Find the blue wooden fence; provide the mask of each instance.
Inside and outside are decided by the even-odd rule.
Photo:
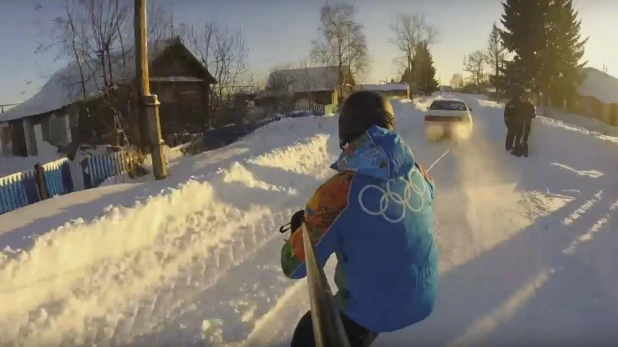
[[[299,111],[301,110],[308,111],[312,111],[317,114],[320,115],[324,115],[325,113],[326,105],[318,104],[310,103],[312,104],[304,104],[296,103],[295,106],[295,110]]]
[[[41,201],[40,189],[37,185],[36,174],[35,170],[29,170],[0,178],[0,214],[8,212]],[[110,177],[129,172],[134,158],[126,152],[121,152],[108,153],[89,157],[81,163],[86,188],[94,188]],[[64,158],[42,165],[45,188],[50,198],[74,192],[73,180],[71,174],[70,161]]]
[[[42,165],[46,187],[49,197],[53,197],[70,193],[74,190],[69,161],[66,157],[58,160]]]
[[[40,189],[37,185],[36,174],[35,170],[28,170],[0,178],[0,214],[8,212],[37,202],[41,200]],[[49,197],[53,197],[70,193],[74,190],[68,158],[64,158],[42,165],[45,188]]]
[[[23,207],[35,202],[39,199],[37,190],[34,170],[29,170],[0,178],[0,214],[8,212],[18,208]]]
[[[130,171],[131,165],[136,160],[129,153],[122,151],[109,153],[89,157],[82,162],[82,166],[84,174],[84,181],[87,188],[93,188],[98,186],[107,179]]]

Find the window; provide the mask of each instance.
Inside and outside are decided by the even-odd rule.
[[[461,102],[462,101],[442,100],[437,100],[433,102],[432,103],[429,108],[431,110],[437,110],[458,111],[467,111],[468,109],[465,103]]]

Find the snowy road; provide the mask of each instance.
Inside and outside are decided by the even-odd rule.
[[[101,198],[95,199],[92,191],[60,197],[0,216],[0,246],[26,247],[22,252],[5,251],[0,258],[0,346],[69,345],[192,345],[285,346],[298,319],[308,308],[306,282],[286,280],[280,272],[279,251],[283,241],[277,230],[329,173],[328,166],[337,154],[336,119],[305,118],[277,121],[229,147],[187,159],[175,166],[167,183],[183,183],[175,189],[164,189],[160,182],[99,188]],[[618,276],[610,264],[618,264],[618,182],[618,141],[543,118],[536,120],[529,158],[516,158],[503,151],[502,106],[472,96],[460,95],[474,108],[476,133],[469,143],[457,145],[431,172],[439,187],[436,205],[436,231],[441,253],[441,289],[437,308],[431,318],[411,328],[378,337],[375,346],[442,345],[493,345],[528,339],[532,342],[604,342],[617,337],[612,323],[618,319]],[[423,138],[420,104],[394,101],[398,129],[423,165],[429,165],[448,148],[446,144],[427,144]],[[163,189],[162,193],[130,206],[137,196],[149,196]],[[19,236],[43,234],[35,243]],[[107,204],[114,205],[101,217],[94,219]]]

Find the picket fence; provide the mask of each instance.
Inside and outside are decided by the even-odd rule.
[[[44,184],[39,186],[35,169],[17,173],[4,177],[0,177],[0,214],[33,204],[42,200],[45,195],[50,198],[70,193],[74,191],[70,162],[66,157],[58,160],[41,165]],[[133,172],[137,165],[137,158],[128,152],[124,151],[115,152],[89,156],[80,163],[86,189],[95,188],[111,177]],[[211,129],[199,134],[189,134],[190,139],[183,150],[188,154],[195,154],[229,145],[259,128],[281,118],[275,117],[251,123],[236,124],[216,129]],[[314,105],[309,108],[315,112],[324,112],[324,105]],[[310,114],[301,114],[291,113],[285,117],[303,117]]]
[[[58,160],[41,165],[44,185],[39,185],[37,178],[37,173],[35,169],[24,171],[0,178],[0,214],[33,204],[42,200],[44,196],[51,198],[75,191],[69,160],[66,157]],[[136,161],[135,157],[123,151],[91,156],[80,162],[86,189],[97,187],[108,178],[131,171]]]
[[[312,111],[317,114],[324,115],[326,110],[326,105],[319,104],[315,104],[311,103],[312,104],[302,103],[297,103],[293,106],[295,106],[295,110],[300,111]]]
[[[38,200],[38,195],[35,178],[35,174],[34,170],[29,170],[0,178],[0,214],[22,207],[26,206]]]
[[[136,158],[127,152],[123,151],[108,153],[100,155],[95,155],[87,158],[81,163],[84,176],[84,181],[87,188],[93,188],[97,187],[107,179],[121,174],[130,172],[136,163]]]

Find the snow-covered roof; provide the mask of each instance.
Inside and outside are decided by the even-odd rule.
[[[338,87],[339,75],[339,67],[335,66],[328,66],[324,67],[315,67],[280,70],[272,72],[269,77],[265,92],[261,96],[266,96],[274,94],[287,93],[300,93],[307,92],[330,91],[334,90]],[[341,68],[347,71],[347,65]]]
[[[582,69],[585,76],[583,81],[577,89],[578,94],[585,96],[594,97],[605,104],[618,103],[618,78],[612,76],[597,69],[590,67]]]
[[[0,123],[32,116],[56,110],[82,99],[83,95],[78,63],[72,62],[67,66],[55,72],[38,93],[22,103],[0,115]],[[112,76],[115,83],[127,82],[135,77],[134,48],[130,48],[123,58],[119,52],[112,62]],[[90,61],[81,63],[86,82],[85,86],[87,98],[91,98],[99,96],[104,85],[101,64]],[[149,60],[156,58],[167,48],[178,41],[174,40],[159,40],[148,43],[148,50]]]
[[[405,91],[409,89],[408,85],[405,83],[388,83],[384,84],[365,84],[359,85],[355,88],[358,90],[382,91]]]

